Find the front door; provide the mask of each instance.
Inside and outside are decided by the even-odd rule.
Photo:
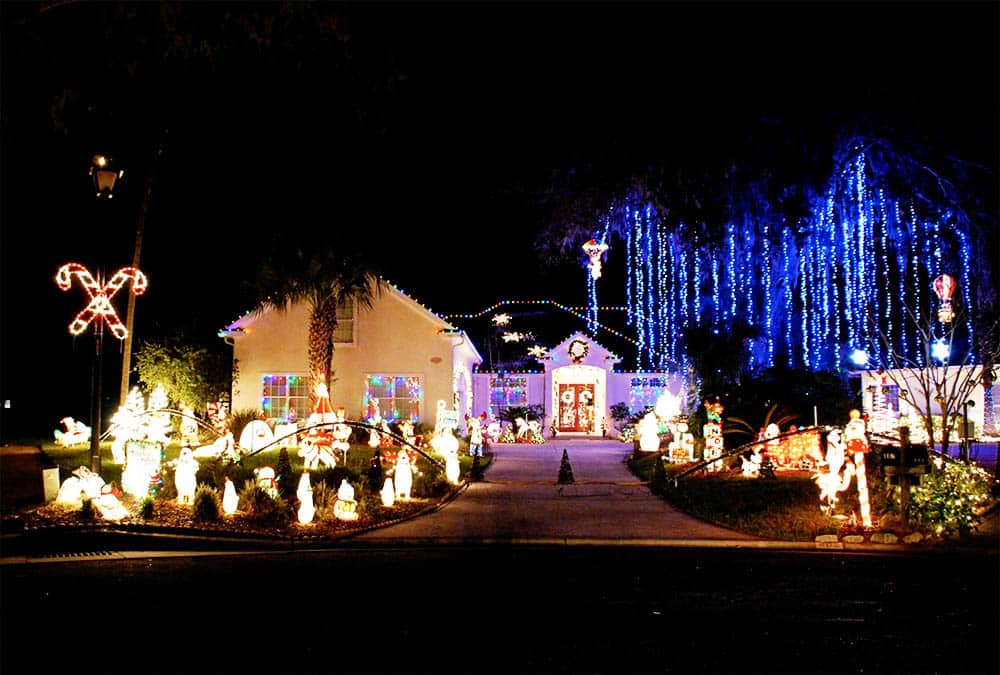
[[[592,432],[594,416],[594,384],[559,384],[558,401],[559,401],[558,430],[562,432]]]

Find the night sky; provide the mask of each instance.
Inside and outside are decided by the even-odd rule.
[[[581,257],[547,269],[533,251],[547,214],[533,197],[549,175],[587,164],[632,163],[667,158],[679,167],[723,161],[752,144],[755,125],[773,119],[825,142],[838,129],[859,121],[882,120],[914,137],[942,143],[956,154],[997,169],[998,4],[994,2],[404,3],[318,4],[291,10],[278,3],[198,3],[4,2],[2,46],[2,389],[18,415],[5,410],[2,437],[24,432],[18,414],[42,422],[31,434],[48,436],[64,414],[86,418],[92,336],[69,337],[66,326],[86,300],[80,287],[62,293],[53,280],[59,265],[72,261],[111,271],[130,263],[147,178],[153,178],[140,266],[149,275],[150,291],[137,300],[136,339],[182,330],[193,339],[210,340],[221,327],[252,308],[246,286],[269,242],[285,233],[333,232],[378,243],[387,277],[439,314],[474,312],[505,298],[552,299],[583,305],[586,291]],[[92,153],[112,153],[127,173],[113,201],[94,200],[86,172]],[[119,346],[107,344],[106,389],[117,393]]]

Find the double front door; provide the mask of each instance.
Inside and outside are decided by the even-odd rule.
[[[559,408],[558,413],[558,431],[563,432],[593,432],[594,414],[595,389],[594,384],[559,384],[558,395]]]

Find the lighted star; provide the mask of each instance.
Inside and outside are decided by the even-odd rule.
[[[493,324],[497,326],[504,326],[508,325],[511,320],[511,315],[505,313],[501,313],[494,316],[492,319]]]
[[[530,333],[512,332],[506,332],[501,336],[504,342],[518,342],[530,339],[534,336]]]
[[[528,354],[534,357],[539,358],[544,358],[547,353],[547,349],[540,345],[534,345],[528,349]]]

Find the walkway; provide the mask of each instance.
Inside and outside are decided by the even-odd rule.
[[[521,444],[493,444],[493,460],[483,481],[472,483],[456,498],[434,513],[352,537],[357,541],[395,543],[607,543],[698,545],[754,545],[762,540],[731,530],[706,523],[680,512],[655,495],[630,472],[626,463],[632,447],[615,440],[561,437],[541,445]],[[568,485],[556,484],[563,450],[567,451],[576,482]]]

